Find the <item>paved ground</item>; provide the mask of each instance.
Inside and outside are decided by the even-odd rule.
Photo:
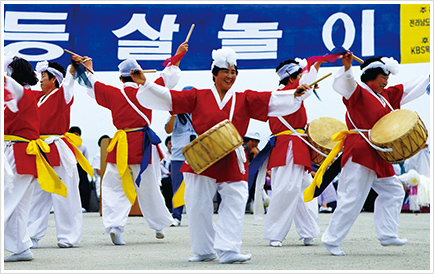
[[[244,227],[242,253],[250,252],[253,256],[252,260],[242,264],[221,265],[217,260],[211,262],[193,263],[188,262],[188,258],[191,254],[186,216],[184,215],[181,227],[170,227],[165,229],[166,238],[158,241],[154,236],[154,231],[148,228],[143,217],[129,217],[122,239],[128,244],[124,246],[114,246],[105,232],[99,213],[84,213],[84,221],[83,238],[81,244],[73,248],[67,249],[58,248],[56,244],[54,217],[51,213],[47,234],[39,243],[39,248],[32,250],[36,259],[30,262],[2,263],[2,271],[15,270],[22,272],[41,270],[59,271],[66,270],[74,272],[100,270],[99,273],[120,270],[124,272],[131,270],[140,271],[176,272],[227,271],[231,272],[256,270],[261,273],[267,270],[280,270],[284,272],[294,272],[305,270],[312,272],[323,270],[401,270],[405,273],[420,270],[432,273],[432,256],[430,244],[430,225],[432,221],[429,214],[400,214],[400,236],[408,238],[408,243],[401,247],[382,247],[376,237],[373,221],[373,213],[363,212],[359,217],[340,248],[348,255],[341,257],[336,257],[329,254],[318,238],[311,247],[303,246],[293,226],[282,248],[269,247],[267,241],[262,238],[263,221],[255,222],[253,215],[247,214]],[[330,221],[331,214],[319,214],[319,224],[322,234]],[[5,251],[3,255],[8,256],[9,252]]]

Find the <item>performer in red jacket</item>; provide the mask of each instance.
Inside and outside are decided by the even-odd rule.
[[[196,256],[189,258],[192,262],[214,260],[219,255],[221,263],[243,262],[251,259],[251,254],[240,254],[241,239],[245,207],[248,196],[248,165],[244,149],[241,145],[234,151],[218,161],[200,174],[196,174],[186,162],[180,170],[184,173],[185,187],[185,200],[192,251]],[[293,107],[291,103],[295,102],[294,91],[280,92],[276,93],[247,90],[243,92],[236,92],[232,87],[237,77],[236,54],[230,47],[212,51],[212,76],[215,83],[210,89],[195,89],[180,91],[170,90],[147,81],[143,73],[139,74],[132,74],[133,80],[141,86],[137,95],[138,101],[145,107],[173,112],[173,114],[186,113],[191,113],[194,130],[200,135],[215,125],[227,119],[231,121],[241,136],[245,135],[251,118],[266,121],[269,116],[276,116],[289,114]],[[214,205],[212,201],[217,190],[223,198],[219,207],[219,214],[216,225],[213,220]],[[305,84],[301,89],[310,89]]]
[[[81,145],[82,139],[74,134],[68,133],[70,126],[70,113],[73,100],[74,80],[75,68],[70,64],[67,74],[61,65],[55,62],[42,61],[36,64],[36,71],[41,74],[40,82],[42,91],[34,92],[40,115],[40,130],[41,137],[50,147],[50,152],[46,156],[50,164],[67,187],[67,193],[65,197],[45,191],[39,186],[42,182],[35,186],[28,226],[30,236],[33,242],[33,248],[38,248],[38,241],[46,234],[50,212],[53,207],[56,223],[57,245],[62,248],[69,248],[81,242],[82,234],[82,209],[79,192],[79,179],[77,167],[77,161],[87,172],[93,176],[93,169],[77,147]]]
[[[337,72],[333,86],[336,92],[342,95],[344,104],[347,108],[346,117],[346,123],[349,130],[358,131],[353,134],[348,134],[344,141],[344,148],[341,164],[342,168],[337,191],[337,207],[327,228],[322,237],[322,242],[331,254],[339,256],[346,254],[339,248],[361,210],[371,187],[379,194],[375,201],[374,216],[374,221],[377,233],[377,238],[383,246],[396,245],[403,245],[407,242],[406,238],[398,239],[398,229],[399,217],[404,196],[404,190],[402,184],[396,177],[392,165],[381,158],[363,136],[366,130],[370,130],[379,119],[393,110],[398,109],[404,104],[424,94],[429,82],[429,76],[427,75],[393,86],[387,87],[389,75],[398,73],[399,64],[393,58],[377,57],[369,58],[360,67],[362,71],[360,84],[355,81],[351,68],[353,57],[352,53],[343,55],[342,62],[344,66]]]
[[[88,74],[92,89],[88,89],[88,93],[100,105],[111,111],[114,125],[118,130],[112,140],[108,148],[107,167],[102,182],[102,214],[104,227],[115,245],[124,245],[125,243],[121,238],[121,234],[124,230],[130,210],[137,197],[141,211],[149,227],[155,231],[155,238],[160,239],[165,238],[164,228],[170,226],[174,221],[164,202],[160,187],[161,176],[160,167],[160,153],[158,145],[161,141],[150,127],[152,119],[152,110],[144,107],[139,104],[136,98],[138,87],[132,80],[130,76],[130,70],[141,70],[140,66],[135,59],[127,59],[119,64],[120,79],[123,83],[123,89],[103,84],[94,74]],[[172,64],[165,68],[155,83],[173,88],[178,82],[180,74],[179,64],[182,57],[188,50],[188,45],[185,41],[178,48],[177,53],[172,59]],[[86,67],[93,68],[92,61],[85,61]],[[83,61],[88,57],[82,57]]]

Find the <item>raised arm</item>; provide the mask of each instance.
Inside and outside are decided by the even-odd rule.
[[[339,69],[335,76],[333,85],[333,89],[338,93],[347,99],[349,99],[355,90],[356,90],[357,84],[351,69],[351,65],[353,58],[352,52],[347,54],[343,55],[342,62],[344,66]]]
[[[143,107],[151,109],[171,111],[172,109],[172,100],[170,90],[166,87],[161,86],[146,80],[146,78],[143,72],[135,72],[131,71],[131,76],[134,82],[139,85],[139,89],[136,96],[139,102]]]
[[[426,91],[427,87],[430,82],[430,76],[431,75],[428,74],[421,76],[403,83],[403,95],[401,101],[401,105],[402,105],[411,101],[423,95]]]

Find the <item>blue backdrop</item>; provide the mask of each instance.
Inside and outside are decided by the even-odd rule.
[[[275,68],[279,62],[290,58],[323,55],[329,52],[326,40],[332,41],[333,45],[341,47],[347,39],[350,44],[349,49],[357,56],[365,59],[373,55],[391,56],[400,62],[400,4],[266,4],[262,5],[252,4],[131,4],[8,4],[4,6],[5,26],[5,53],[20,54],[34,63],[43,59],[50,59],[65,65],[70,61],[71,55],[64,53],[62,49],[68,49],[81,55],[91,56],[94,61],[94,69],[98,71],[116,71],[118,63],[129,56],[138,59],[143,68],[151,68],[162,69],[162,63],[166,57],[175,53],[178,45],[184,41],[192,24],[196,24],[189,41],[189,52],[184,58],[181,64],[182,70],[206,70],[210,68],[212,50],[227,46],[233,47],[241,57],[238,61],[238,66],[243,69],[252,69]],[[363,56],[362,44],[374,49]]]

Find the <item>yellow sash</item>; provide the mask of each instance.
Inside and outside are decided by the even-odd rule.
[[[77,161],[83,169],[84,170],[93,178],[94,176],[94,170],[93,168],[88,161],[77,147],[82,145],[82,140],[79,136],[72,133],[66,132],[63,136],[73,147],[75,155]],[[40,138],[44,140],[51,136],[59,136],[57,135],[41,135]]]
[[[41,151],[46,153],[50,151],[50,147],[41,139],[33,140],[29,140],[18,136],[12,135],[4,135],[4,141],[22,141],[28,143],[26,150],[27,154],[36,156],[36,164],[38,176],[38,181],[42,189],[47,192],[57,194],[67,198],[67,188],[53,169],[49,164],[41,153]]]
[[[304,197],[304,202],[308,202],[313,200],[316,186],[320,187],[322,183],[324,173],[331,164],[333,160],[338,154],[342,149],[345,138],[350,134],[359,134],[355,131],[344,130],[334,134],[331,138],[332,140],[337,142],[320,167],[317,171],[311,184],[305,189],[303,193]]]
[[[116,161],[117,169],[121,178],[122,185],[125,193],[131,204],[134,204],[137,195],[135,190],[134,183],[128,168],[128,151],[127,132],[136,130],[137,129],[127,130],[119,129],[115,134],[110,143],[107,149],[108,152],[111,152],[117,144],[116,157]]]
[[[65,139],[71,144],[72,144],[77,161],[83,169],[88,174],[93,178],[94,178],[94,170],[93,168],[78,148],[78,146],[82,146],[82,139],[78,135],[71,133],[68,132],[64,134]]]

